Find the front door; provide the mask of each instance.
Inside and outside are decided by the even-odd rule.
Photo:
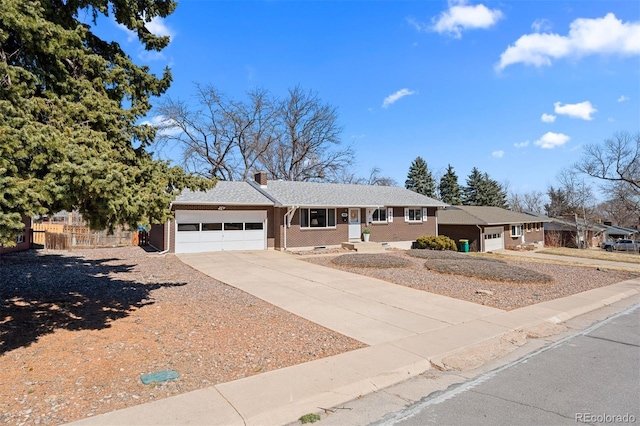
[[[349,240],[360,240],[361,236],[361,229],[360,222],[361,224],[360,215],[360,208],[349,208]]]

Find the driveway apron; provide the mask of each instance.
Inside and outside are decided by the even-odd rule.
[[[234,251],[177,255],[181,261],[219,281],[242,290],[265,301],[313,322],[369,345],[385,343],[481,318],[502,312],[501,310],[401,286],[383,281],[309,263],[291,254],[268,250],[264,251]]]

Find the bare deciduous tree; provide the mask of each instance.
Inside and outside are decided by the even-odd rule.
[[[391,177],[381,176],[382,171],[379,167],[375,166],[369,170],[369,178],[362,177],[358,177],[353,173],[346,170],[333,182],[337,183],[366,185],[389,186],[397,186],[397,182]]]
[[[271,179],[331,181],[353,163],[353,150],[341,146],[340,135],[342,129],[337,123],[338,118],[336,109],[327,104],[322,104],[314,92],[305,92],[299,87],[290,90],[287,99],[280,101],[274,98],[265,89],[255,89],[247,93],[247,101],[239,101],[227,97],[211,86],[196,85],[196,106],[192,109],[184,101],[168,99],[163,102],[158,110],[163,119],[163,124],[159,126],[158,141],[160,145],[179,145],[183,151],[183,163],[188,170],[203,175],[226,180],[245,180],[258,170],[267,170]]]
[[[508,196],[507,198],[507,202],[509,206],[510,210],[514,211],[515,212],[523,212],[524,210],[524,206],[522,198],[522,196],[518,193],[511,191]]]
[[[336,108],[322,103],[314,92],[306,92],[298,86],[289,90],[288,97],[281,104],[278,116],[278,124],[280,140],[275,144],[271,145],[262,159],[262,164],[273,179],[280,179],[292,181],[329,181],[334,180],[347,168],[353,164],[354,153],[350,147],[341,147],[340,135],[343,129],[338,125],[338,116]]]
[[[602,189],[606,194],[615,195],[625,204],[626,208],[636,212],[640,211],[640,132],[633,135],[627,132],[620,132],[615,134],[613,138],[606,139],[603,144],[586,145],[583,157],[576,165],[576,170],[603,181]]]
[[[526,211],[540,214],[544,212],[544,196],[543,192],[535,190],[524,194],[522,198],[524,211]]]

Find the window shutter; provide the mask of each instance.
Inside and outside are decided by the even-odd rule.
[[[367,224],[372,223],[373,219],[373,217],[374,209],[368,208],[367,210],[366,208],[366,213],[367,217],[366,218],[366,222]]]
[[[427,216],[428,210],[427,208],[422,208],[422,221],[425,222],[428,220]]]
[[[404,218],[405,222],[409,222],[409,208],[404,208]]]
[[[387,210],[387,221],[389,222],[393,222],[393,208],[391,207],[390,206]]]

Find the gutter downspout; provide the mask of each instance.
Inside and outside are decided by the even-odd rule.
[[[164,250],[158,253],[159,255],[163,255],[170,251],[171,237],[171,220],[170,217],[167,221],[167,225],[168,230],[167,237],[167,249]]]
[[[287,228],[290,227],[290,223],[293,216],[298,208],[298,206],[293,206],[289,207],[283,218],[284,237],[283,240],[283,248],[286,252],[287,248]]]
[[[482,228],[478,225],[477,224],[475,225],[479,230],[479,241],[480,251],[481,253],[484,252],[483,249],[483,241]]]

